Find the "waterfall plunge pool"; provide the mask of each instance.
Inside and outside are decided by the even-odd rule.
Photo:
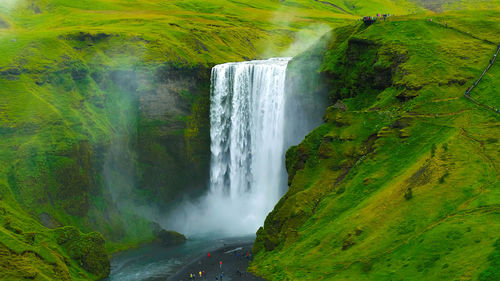
[[[178,246],[165,247],[155,243],[148,244],[140,247],[120,252],[114,255],[111,260],[111,274],[105,281],[165,281],[169,277],[176,273],[179,269],[195,260],[199,257],[224,246],[224,245],[242,243],[240,244],[252,243],[255,238],[255,234],[250,236],[223,238],[218,238],[207,236],[194,237],[186,241],[186,243]]]

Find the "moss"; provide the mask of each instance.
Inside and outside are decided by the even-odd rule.
[[[143,98],[143,108],[140,114],[137,147],[139,154],[138,160],[139,170],[139,184],[143,190],[150,192],[153,198],[163,206],[187,194],[199,194],[204,187],[204,183],[208,178],[208,168],[210,155],[209,124],[209,107],[210,103],[209,94],[209,69],[199,66],[178,68],[169,64],[160,66],[156,70],[155,79],[162,84],[157,85],[160,91],[157,95],[162,95],[167,99],[176,99],[176,105],[166,104],[160,113],[153,108],[148,107],[149,101],[144,101],[147,97]],[[149,98],[154,99],[156,95],[147,94]]]
[[[173,231],[169,231],[161,229],[156,235],[160,242],[161,243],[166,246],[170,246],[177,245],[185,243],[187,239],[186,238],[183,234]]]
[[[376,23],[368,27],[352,26],[346,36],[344,28],[333,31],[331,48],[325,54],[322,69],[331,83],[332,103],[325,114],[324,123],[313,131],[298,145],[288,149],[286,162],[289,175],[289,189],[266,219],[263,227],[258,231],[254,249],[257,253],[250,269],[269,280],[372,280],[421,279],[444,280],[467,278],[495,278],[494,237],[500,226],[494,213],[499,199],[494,190],[498,183],[494,161],[498,156],[498,143],[486,141],[496,133],[497,116],[462,99],[461,81],[470,81],[488,61],[496,47],[486,42],[426,21],[424,16],[413,15]],[[463,21],[480,26],[484,24],[498,31],[498,26],[491,21],[475,20],[483,11],[446,13],[447,20],[457,23]],[[492,86],[499,84],[491,79],[477,96],[495,95]],[[480,58],[465,65],[459,57],[470,57],[478,52]],[[449,43],[454,42],[463,47],[455,48]],[[486,37],[489,31],[480,32]],[[358,236],[356,229],[363,230]]]
[[[68,271],[61,266],[56,264],[47,264],[35,252],[26,252],[21,255],[14,253],[1,244],[0,245],[0,279],[5,280],[17,280],[21,278],[23,279],[38,280],[69,280],[70,278]]]
[[[106,272],[101,236],[97,234],[83,235],[79,231],[99,230],[109,239],[108,249],[115,250],[152,239],[151,227],[146,219],[117,208],[105,186],[101,171],[106,153],[117,140],[127,139],[127,154],[142,153],[130,163],[139,165],[137,183],[142,188],[134,191],[134,198],[141,202],[154,198],[169,200],[204,181],[208,164],[208,70],[212,64],[275,55],[287,50],[298,37],[296,31],[314,29],[311,23],[324,23],[336,29],[329,45],[327,36],[322,41],[327,47],[322,76],[311,75],[298,91],[303,100],[331,89],[317,86],[328,79],[341,81],[331,84],[332,99],[344,98],[337,108],[331,108],[324,119],[328,122],[287,154],[287,167],[290,172],[290,193],[280,202],[258,237],[261,250],[288,251],[284,258],[305,257],[301,267],[316,273],[325,268],[340,271],[344,267],[332,257],[320,260],[310,248],[336,246],[326,251],[333,253],[343,244],[334,237],[345,237],[350,230],[341,227],[358,220],[352,213],[361,213],[369,227],[370,214],[388,214],[386,205],[367,211],[354,209],[379,192],[406,180],[421,167],[419,156],[430,151],[430,143],[450,143],[445,161],[436,149],[436,176],[444,173],[442,163],[450,169],[449,176],[426,197],[430,183],[435,183],[436,177],[414,189],[415,199],[392,209],[392,213],[412,207],[416,217],[419,204],[439,211],[426,213],[433,221],[422,220],[430,224],[458,209],[493,204],[496,200],[491,187],[494,164],[483,163],[498,156],[497,137],[487,126],[497,121],[471,107],[455,95],[482,70],[480,66],[494,46],[485,40],[498,37],[498,28],[489,18],[499,18],[494,9],[464,13],[456,12],[433,15],[435,22],[447,21],[452,28],[446,29],[436,23],[428,23],[423,16],[396,17],[367,27],[350,23],[360,16],[384,9],[391,13],[403,14],[422,10],[407,1],[364,1],[353,6],[338,2],[339,8],[317,1],[254,1],[250,4],[234,1],[170,2],[159,5],[153,1],[59,1],[13,1],[21,6],[13,10],[12,1],[0,1],[0,90],[0,191],[1,279],[31,278],[41,280],[96,279]],[[143,118],[139,109],[141,97],[156,90],[168,77],[200,77],[201,79],[173,90],[182,103],[178,111],[167,118]],[[478,99],[489,104],[497,103],[498,69],[493,67],[476,91]],[[303,279],[308,276],[300,268],[292,274],[286,270],[297,268],[294,260],[279,268],[281,259],[269,265],[277,279]],[[49,231],[37,221],[42,213],[53,219],[51,226],[74,225],[78,230],[66,229],[56,242],[61,230]],[[322,55],[307,53],[300,57],[309,74],[314,74]],[[361,235],[341,259],[358,261],[357,248],[371,251],[374,247],[364,247]],[[438,229],[425,235],[426,251],[438,251],[428,241],[447,239]],[[416,118],[406,128],[390,127],[397,119]],[[397,185],[392,200],[378,200],[389,204],[398,201],[405,186]],[[374,236],[382,248],[393,224],[389,224],[381,236]],[[366,274],[377,274],[379,261],[370,259],[374,265]],[[447,270],[458,272],[461,264],[450,262]],[[463,171],[464,161],[472,161],[466,178]],[[482,254],[491,248],[490,242],[479,253],[477,260],[485,259]],[[418,256],[420,247],[402,248]],[[488,241],[465,237],[479,246]],[[332,226],[324,221],[334,222],[344,216],[348,219]],[[445,198],[442,209],[433,198]],[[478,226],[465,219],[465,224],[477,230]],[[320,268],[311,268],[308,259],[312,259]],[[476,200],[472,198],[479,186],[481,191]],[[292,77],[302,76],[299,66]],[[315,230],[308,233],[300,228],[304,226]],[[323,227],[335,235],[329,236],[322,231]],[[444,258],[427,265],[433,268]],[[479,222],[488,215],[476,215]],[[98,275],[83,271],[84,266]],[[90,245],[96,245],[97,251],[90,251]],[[471,5],[463,2],[446,5]],[[373,235],[367,226],[366,236]],[[472,160],[459,158],[467,154]],[[475,5],[489,7],[487,2]],[[101,17],[104,10],[110,17]]]
[[[66,250],[70,258],[75,260],[86,270],[99,278],[103,278],[108,276],[110,271],[110,260],[106,250],[104,239],[100,233],[95,232],[87,234],[83,234],[74,227],[70,226],[59,228],[54,230],[57,242],[60,245]]]
[[[485,281],[496,280],[500,278],[500,239],[497,239],[494,244],[494,249],[488,257],[489,266],[482,272],[480,274],[478,279],[481,281]]]

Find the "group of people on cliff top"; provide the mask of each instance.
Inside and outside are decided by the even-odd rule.
[[[382,14],[378,13],[376,17],[368,16],[363,17],[362,20],[364,23],[368,25],[375,22],[376,20],[380,19],[387,20],[385,19],[391,15],[389,14]]]

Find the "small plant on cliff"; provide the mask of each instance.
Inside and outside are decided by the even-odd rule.
[[[410,200],[413,196],[412,189],[410,186],[404,193],[404,197],[406,200]]]

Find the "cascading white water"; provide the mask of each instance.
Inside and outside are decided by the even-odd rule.
[[[216,65],[212,70],[211,103],[210,115],[211,127],[211,153],[210,188],[208,193],[198,204],[190,204],[183,209],[185,219],[171,220],[177,229],[187,234],[200,233],[221,233],[227,235],[237,235],[254,233],[263,223],[266,216],[278,201],[285,184],[286,172],[284,167],[285,87],[286,69],[290,58],[275,58],[273,59]]]
[[[211,124],[211,150],[212,154],[210,192],[214,196],[237,202],[242,206],[247,207],[246,213],[241,219],[249,223],[254,232],[262,222],[279,198],[280,187],[284,173],[284,150],[285,84],[286,68],[290,58],[276,58],[267,60],[236,63],[228,63],[216,66],[212,69]]]

